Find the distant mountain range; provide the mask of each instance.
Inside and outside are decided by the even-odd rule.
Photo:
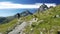
[[[14,16],[10,16],[8,17],[0,17],[0,24],[7,23],[13,20],[14,19],[16,18]]]
[[[18,17],[15,15],[14,16],[4,17],[0,17],[0,23],[5,23],[6,22],[7,23],[16,18]],[[20,13],[21,17],[28,16],[28,15],[32,15],[34,13],[32,13],[28,10],[23,11],[25,12]]]
[[[0,23],[1,23],[7,19],[4,17],[0,17]]]

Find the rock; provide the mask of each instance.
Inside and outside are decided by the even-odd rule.
[[[17,29],[14,29],[10,32],[7,34],[16,34],[22,31],[27,25],[26,21],[25,23],[24,21],[23,23],[15,27]]]
[[[53,34],[54,33],[54,29],[51,29],[50,32],[50,34]]]
[[[47,29],[43,28],[43,32],[44,31]]]
[[[1,32],[0,34],[2,34]]]
[[[56,15],[57,18],[60,17],[59,15]]]
[[[43,32],[40,32],[40,34],[43,34]]]
[[[29,22],[30,27],[31,26],[33,22],[37,22],[38,20],[38,18],[34,18],[30,21]]]
[[[56,18],[59,18],[60,16],[60,15],[56,15],[52,17]]]
[[[33,18],[32,20],[33,22],[37,22],[38,18]]]
[[[48,6],[43,3],[39,8],[38,11],[44,11],[48,9]]]
[[[34,28],[31,28],[31,32],[33,29]]]

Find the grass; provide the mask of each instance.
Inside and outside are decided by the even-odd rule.
[[[31,27],[30,26],[26,28],[25,32],[27,32],[29,34],[29,32],[31,32],[31,30],[30,29],[33,28],[33,32],[31,33],[30,34],[40,34],[41,31],[43,32],[43,34],[50,34],[53,33],[53,34],[57,34],[57,31],[60,30],[60,5],[57,6],[53,8],[47,10],[39,13],[37,12],[34,15],[36,15],[38,19],[38,21],[37,21],[36,23],[33,23],[33,24],[35,27],[33,27],[32,26]],[[43,22],[37,23],[37,22],[41,20],[45,20]],[[56,15],[59,15],[59,17],[55,17]],[[29,15],[28,18],[30,18]],[[43,30],[45,28],[45,31]],[[50,31],[53,30],[53,32]],[[26,19],[28,19],[26,18]],[[33,17],[32,17],[33,18]],[[37,25],[38,24],[38,25]],[[28,31],[28,32],[27,31]]]
[[[26,29],[25,31],[24,29],[24,33],[29,34],[41,34],[39,33],[43,32],[43,34],[49,34],[54,33],[52,34],[57,34],[57,31],[60,30],[60,5],[59,5],[55,7],[42,12],[37,13],[39,12],[34,13],[34,15],[30,15],[25,17],[21,17],[21,20],[19,20],[23,22],[24,21],[28,22],[29,21],[33,18],[35,18],[32,16],[36,15],[38,19],[38,21],[33,23],[32,24],[31,26],[27,26]],[[17,23],[17,19],[12,20],[11,22],[3,24],[0,25],[0,32],[2,32],[4,34],[8,31],[12,30]],[[37,22],[41,20],[43,20],[43,22],[39,22],[39,23]],[[59,15],[59,17],[54,17],[57,15]],[[32,29],[32,30],[31,31],[31,29]],[[52,30],[52,31],[51,32],[51,30]]]
[[[0,32],[4,34],[8,31],[9,28],[10,30],[13,29],[13,28],[17,21],[17,19],[15,19],[11,21],[11,22],[3,24],[0,24]]]

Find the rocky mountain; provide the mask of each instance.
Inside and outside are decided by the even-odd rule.
[[[29,15],[33,15],[33,13],[32,13],[28,10],[26,10],[24,11],[20,13],[19,13],[21,17],[24,17]],[[17,14],[14,16],[17,17]]]
[[[48,9],[48,6],[43,3],[38,9],[38,11],[44,11]]]
[[[32,15],[33,13],[32,14],[29,10],[25,10],[25,11],[19,14],[22,16]]]

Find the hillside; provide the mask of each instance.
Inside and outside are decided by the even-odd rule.
[[[0,33],[6,34],[7,32],[12,30],[16,24],[17,20],[15,19],[9,22],[10,23],[0,24]]]
[[[37,16],[36,18],[38,18],[38,21],[37,22],[33,22],[31,26],[27,26],[25,30],[24,29],[24,33],[29,34],[57,34],[58,32],[59,30],[60,32],[60,5],[57,6],[53,8],[51,8],[45,11],[41,12],[39,10],[39,13],[37,12],[32,16],[34,16],[34,15]],[[31,16],[29,16],[26,18],[24,19],[29,19],[30,17]],[[35,17],[32,17],[30,18],[34,18]]]
[[[38,11],[32,15],[24,16],[26,17],[21,17],[21,20],[20,18],[19,23],[21,22],[25,22],[24,21],[28,23],[30,21],[34,18],[38,18],[37,22],[32,22],[31,26],[29,25],[27,26],[23,32],[23,33],[28,34],[57,34],[57,33],[60,29],[60,5],[57,6],[49,9],[48,9],[42,12],[40,11]],[[17,22],[17,18],[14,18],[12,21],[13,16],[12,19],[11,17],[9,17],[7,18],[10,19],[11,18],[11,20],[10,22],[3,24],[0,25],[0,33],[6,34],[14,29],[17,24],[18,20]],[[22,12],[26,14],[28,13],[26,12]],[[23,15],[24,15],[24,14],[23,13]]]
[[[16,18],[17,17],[11,16],[7,17],[0,17],[0,24],[8,23],[9,22]]]
[[[4,17],[0,17],[0,24],[5,20],[7,19]]]
[[[4,17],[0,17],[0,33],[6,34],[15,28],[17,24],[18,20],[16,15],[12,16]],[[25,20],[23,18],[28,15],[33,14],[31,13],[27,10],[19,14],[22,16],[20,18],[22,19],[18,22],[23,22]]]

